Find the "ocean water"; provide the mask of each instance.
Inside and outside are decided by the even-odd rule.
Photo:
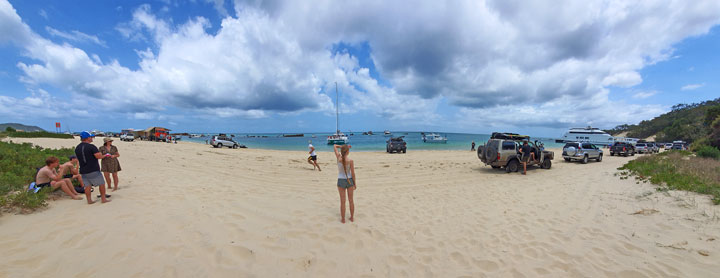
[[[234,136],[235,141],[250,148],[280,150],[291,150],[302,151],[307,150],[308,141],[311,141],[315,148],[320,151],[332,151],[332,145],[326,144],[326,139],[329,133],[304,134],[304,137],[282,137],[282,133],[268,133],[264,134],[242,133],[229,133],[228,136]],[[407,150],[470,150],[472,141],[475,141],[476,146],[483,145],[490,137],[490,135],[484,134],[446,133],[438,133],[448,138],[447,143],[426,143],[422,142],[422,136],[420,132],[393,132],[393,137],[404,136],[404,139],[407,143]],[[386,147],[386,142],[390,137],[382,134],[368,135],[364,135],[360,132],[348,136],[353,151],[385,151]],[[559,144],[555,143],[555,139],[547,138],[535,138],[531,137],[531,140],[538,140],[544,143],[546,148],[562,147],[565,144]],[[182,141],[193,142],[203,144],[215,134],[205,134],[208,136],[197,138],[182,137]],[[316,136],[314,139],[312,135]]]

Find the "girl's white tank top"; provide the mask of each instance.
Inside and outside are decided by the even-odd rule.
[[[338,179],[347,179],[352,178],[352,175],[349,162],[346,162],[346,167],[345,171],[343,171],[342,162],[338,161],[338,169],[339,173],[338,175]],[[346,174],[347,172],[347,176]]]

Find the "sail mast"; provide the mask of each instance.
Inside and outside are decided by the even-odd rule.
[[[335,82],[336,88],[336,133],[334,134],[338,135],[340,134],[339,129],[339,98],[337,82]]]

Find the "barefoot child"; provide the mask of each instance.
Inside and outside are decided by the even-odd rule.
[[[308,163],[314,166],[314,171],[316,167],[319,170],[317,171],[321,171],[320,167],[317,163],[317,155],[314,147],[311,143],[313,142],[311,141],[309,141],[309,145],[308,145],[310,157],[309,155],[308,159]]]
[[[356,178],[354,170],[354,161],[348,157],[350,146],[348,145],[334,145],[334,150],[337,160],[339,173],[338,176],[337,186],[340,197],[340,202],[341,222],[345,224],[345,208],[346,194],[349,201],[350,211],[350,216],[349,221],[354,222],[354,205],[353,194],[356,187]]]

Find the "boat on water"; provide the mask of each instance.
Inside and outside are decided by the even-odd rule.
[[[339,95],[337,86],[337,82],[335,82],[336,88],[336,129],[335,134],[333,134],[327,137],[327,144],[330,145],[336,145],[334,144],[340,145],[347,144],[349,141],[348,137],[339,130]]]
[[[373,135],[375,134],[371,131],[369,131],[368,130],[367,135]]]
[[[445,137],[435,133],[432,133],[428,134],[422,133],[422,141],[425,143],[447,143],[447,137]]]
[[[387,136],[392,136],[392,134],[389,130],[385,130],[384,132],[384,136],[389,137]]]
[[[283,134],[282,137],[304,137],[304,134]]]
[[[589,126],[582,128],[571,128],[565,133],[561,139],[556,139],[556,143],[579,142],[588,142],[592,144],[599,145],[609,145],[613,144],[616,140],[609,134],[599,129]]]
[[[189,138],[199,138],[203,136],[200,134],[191,134],[190,133]]]
[[[332,145],[336,145],[334,144],[341,145],[349,143],[347,142],[349,141],[347,136],[341,132],[337,132],[336,134],[331,135],[327,137],[327,144]]]

